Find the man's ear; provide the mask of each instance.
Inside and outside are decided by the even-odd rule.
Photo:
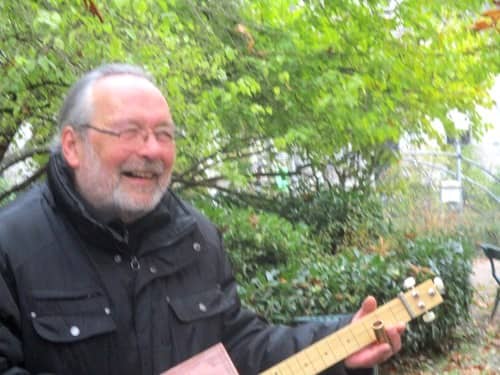
[[[62,129],[61,136],[61,146],[62,154],[64,158],[68,164],[72,169],[76,169],[80,166],[81,148],[81,136],[70,126],[66,126]]]

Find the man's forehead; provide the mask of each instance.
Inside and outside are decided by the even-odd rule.
[[[128,106],[136,103],[149,104],[159,107],[165,107],[169,110],[167,101],[160,89],[147,79],[139,76],[124,74],[104,77],[96,81],[92,88],[92,95],[95,107],[101,104],[106,106],[113,107],[113,105],[121,105]]]
[[[107,122],[110,124],[117,124],[130,123],[129,119],[135,119],[135,122],[157,124],[161,124],[173,126],[173,122],[168,104],[165,98],[159,89],[151,82],[145,78],[128,74],[121,74],[104,77],[95,82],[92,93],[93,107],[93,116],[95,121]]]
[[[151,90],[156,91],[163,96],[157,86],[148,79],[137,75],[127,74],[116,74],[103,77],[96,80],[93,86],[94,91],[107,90],[117,90],[121,92],[128,89],[132,90],[136,89]]]

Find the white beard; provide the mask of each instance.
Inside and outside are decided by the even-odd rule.
[[[77,188],[83,197],[92,207],[99,219],[108,220],[118,218],[125,222],[131,222],[151,212],[158,204],[167,190],[170,180],[170,176],[164,176],[165,165],[160,161],[152,161],[130,157],[120,168],[154,170],[161,176],[153,189],[149,188],[141,193],[148,193],[148,199],[138,199],[128,192],[121,183],[122,176],[119,170],[110,171],[103,166],[94,148],[87,139],[84,139],[84,155],[79,168],[75,173]]]

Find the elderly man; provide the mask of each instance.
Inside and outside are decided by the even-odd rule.
[[[59,115],[59,134],[50,159],[46,183],[36,187],[2,210],[0,220],[0,372],[7,374],[49,373],[60,374],[158,374],[219,342],[223,343],[240,374],[256,374],[339,328],[338,325],[308,324],[296,327],[274,326],[240,306],[232,271],[216,228],[204,217],[168,190],[175,158],[175,128],[167,101],[148,75],[138,67],[121,64],[110,64],[89,72],[72,87]],[[371,373],[367,368],[386,359],[399,350],[404,324],[387,328],[390,343],[373,344],[330,369],[332,374]],[[358,319],[376,308],[376,301],[369,296],[353,319]]]

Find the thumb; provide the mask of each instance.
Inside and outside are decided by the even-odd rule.
[[[376,310],[377,306],[377,304],[376,300],[373,296],[370,296],[366,297],[361,306],[361,307],[354,316],[352,320],[353,321],[357,320],[370,313]]]

